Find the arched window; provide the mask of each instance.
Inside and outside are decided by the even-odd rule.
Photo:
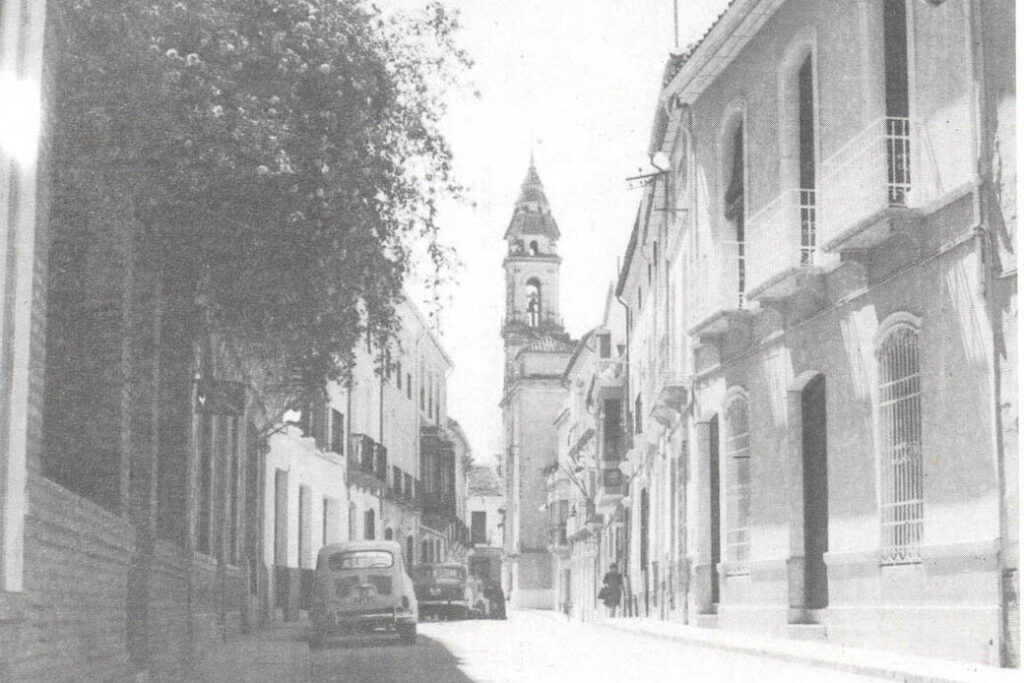
[[[388,527],[385,529],[384,538],[386,540],[394,540],[394,533],[392,529],[393,528]]]
[[[530,255],[534,255],[535,256],[539,254],[539,248],[538,243],[535,239],[529,243],[529,251]]]
[[[725,218],[733,225],[733,235],[727,236],[726,241],[730,238],[734,239],[732,254],[736,264],[735,270],[738,299],[738,307],[744,307],[745,281],[745,189],[744,154],[744,128],[742,118],[732,125],[733,126],[727,137],[726,155],[723,161],[724,178],[728,178],[723,200]]]
[[[815,38],[813,32],[806,32],[799,36],[783,57],[779,80],[781,181],[783,190],[792,198],[787,201],[788,212],[786,230],[796,230],[795,223],[799,221],[799,265],[815,265],[818,260],[816,227],[816,145]],[[793,220],[793,227],[789,228],[789,220]]]
[[[923,465],[922,461],[919,336],[916,326],[900,321],[886,333],[878,347],[879,373],[879,416],[881,541],[883,561],[892,564],[920,562],[919,548],[923,535]]]
[[[750,536],[749,531],[750,501],[750,444],[748,402],[744,396],[736,395],[728,404],[725,411],[725,427],[724,452],[727,470],[726,545],[726,561],[741,564],[735,569],[742,572],[749,557]]]
[[[910,163],[910,103],[907,10],[907,0],[885,0],[883,9],[884,29],[886,113],[886,141],[889,203],[893,206],[904,206],[910,189],[911,172]]]
[[[542,308],[541,289],[540,281],[536,278],[531,278],[526,284],[527,311],[528,323],[530,327],[536,327],[540,324]]]

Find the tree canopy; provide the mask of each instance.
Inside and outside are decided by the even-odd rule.
[[[78,202],[87,194],[127,197],[141,226],[161,245],[165,267],[187,272],[204,321],[273,361],[306,389],[343,375],[351,362],[353,346],[367,333],[385,341],[396,325],[395,310],[417,241],[424,241],[434,265],[443,273],[450,254],[437,240],[439,201],[460,191],[452,177],[451,152],[439,128],[446,90],[456,84],[469,59],[455,44],[456,18],[436,2],[416,14],[387,14],[361,0],[71,0],[65,28],[58,101],[62,157],[55,166],[69,192],[57,194],[57,201]]]

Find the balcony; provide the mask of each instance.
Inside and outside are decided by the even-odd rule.
[[[548,547],[549,551],[562,555],[568,555],[568,545],[567,528],[565,520],[549,525],[548,533]]]
[[[566,520],[566,532],[567,540],[572,541],[578,540],[594,533],[600,529],[603,523],[603,517],[597,514],[595,503],[589,500],[578,502],[575,511],[570,513]]]
[[[351,434],[347,462],[349,481],[357,485],[380,493],[384,492],[387,486],[387,450],[368,436],[361,434]]]
[[[820,298],[824,292],[824,281],[819,267],[822,262],[822,255],[818,247],[816,194],[813,189],[796,189],[785,192],[750,219],[747,264],[748,299],[766,305],[777,306],[802,293],[808,293]]]
[[[822,165],[822,186],[819,222],[821,242],[825,250],[851,255],[880,246],[897,234],[914,233],[922,223],[922,209],[938,199],[944,190],[935,158],[921,124],[906,118],[885,117],[879,119],[860,132]]]
[[[704,283],[703,287],[691,287],[688,303],[690,326],[688,333],[696,338],[699,344],[709,343],[719,346],[723,339],[738,332],[749,332],[752,315],[745,296],[746,284],[746,244],[741,241],[717,244],[712,253],[696,260],[694,269],[695,275],[694,282]]]
[[[618,462],[610,462],[602,469],[595,504],[595,509],[602,512],[613,510],[622,499],[625,492],[625,479],[620,469]]]

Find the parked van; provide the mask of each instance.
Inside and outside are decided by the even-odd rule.
[[[310,613],[314,631],[314,644],[321,645],[328,637],[377,632],[395,633],[406,643],[415,643],[418,614],[418,607],[412,580],[406,572],[403,551],[399,543],[391,541],[363,541],[333,544],[323,547],[318,554],[315,583]]]
[[[419,605],[425,617],[430,616],[446,620],[464,619],[469,616],[470,600],[467,590],[467,571],[463,565],[456,563],[440,563],[438,564],[418,564],[415,568],[415,589]]]

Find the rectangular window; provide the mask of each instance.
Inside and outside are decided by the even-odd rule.
[[[344,414],[334,409],[331,409],[331,450],[340,455],[344,455],[345,451],[345,425]]]
[[[408,400],[412,400],[412,382],[411,373],[406,373],[406,396]]]
[[[375,514],[372,509],[364,512],[364,540],[375,540]]]
[[[322,504],[322,545],[328,545],[328,532],[329,526],[330,506],[328,498],[324,498]]]
[[[309,541],[307,537],[308,522],[306,518],[306,509],[309,505],[309,492],[308,487],[303,486],[299,486],[298,493],[297,536],[297,556],[298,566],[301,568],[306,566],[304,562],[306,552]]]
[[[200,552],[207,554],[211,553],[211,522],[212,512],[214,456],[213,449],[213,416],[208,413],[203,413],[200,418],[199,435],[199,467],[200,473],[199,508],[197,518],[196,548]]]
[[[640,563],[641,571],[647,571],[649,555],[649,494],[647,488],[641,489],[640,508]]]
[[[421,411],[426,409],[426,400],[425,373],[421,364],[420,372],[419,393],[419,407]]]
[[[405,473],[404,476],[403,493],[405,498],[412,500],[414,493],[413,488],[414,488],[412,475]]]
[[[241,458],[239,446],[239,421],[237,417],[231,417],[226,420],[228,431],[228,451],[227,456],[230,463],[229,502],[228,551],[228,561],[235,564],[239,563],[239,545],[238,541],[239,523],[239,501]]]
[[[486,515],[486,511],[473,511],[471,514],[471,543],[483,545],[487,543]]]
[[[397,389],[402,390],[402,382],[403,378],[402,371],[401,361],[397,361],[396,364],[395,375],[396,379]]]
[[[730,403],[726,413],[726,426],[725,451],[728,481],[726,515],[727,528],[726,535],[726,559],[737,564],[733,569],[738,572],[746,571],[746,563],[749,559],[750,469],[750,439],[747,401],[742,398],[736,398]]]
[[[602,442],[602,460],[610,462],[618,461],[621,457],[622,417],[622,404],[620,399],[605,399],[603,403]]]
[[[392,471],[392,486],[395,496],[401,496],[402,492],[403,474],[400,468],[396,466],[393,466]]]
[[[601,359],[606,359],[611,358],[611,338],[609,333],[603,333],[598,336],[599,355]]]
[[[274,533],[274,561],[276,565],[283,566],[287,564],[287,539],[288,481],[288,472],[277,468],[275,472]]]

